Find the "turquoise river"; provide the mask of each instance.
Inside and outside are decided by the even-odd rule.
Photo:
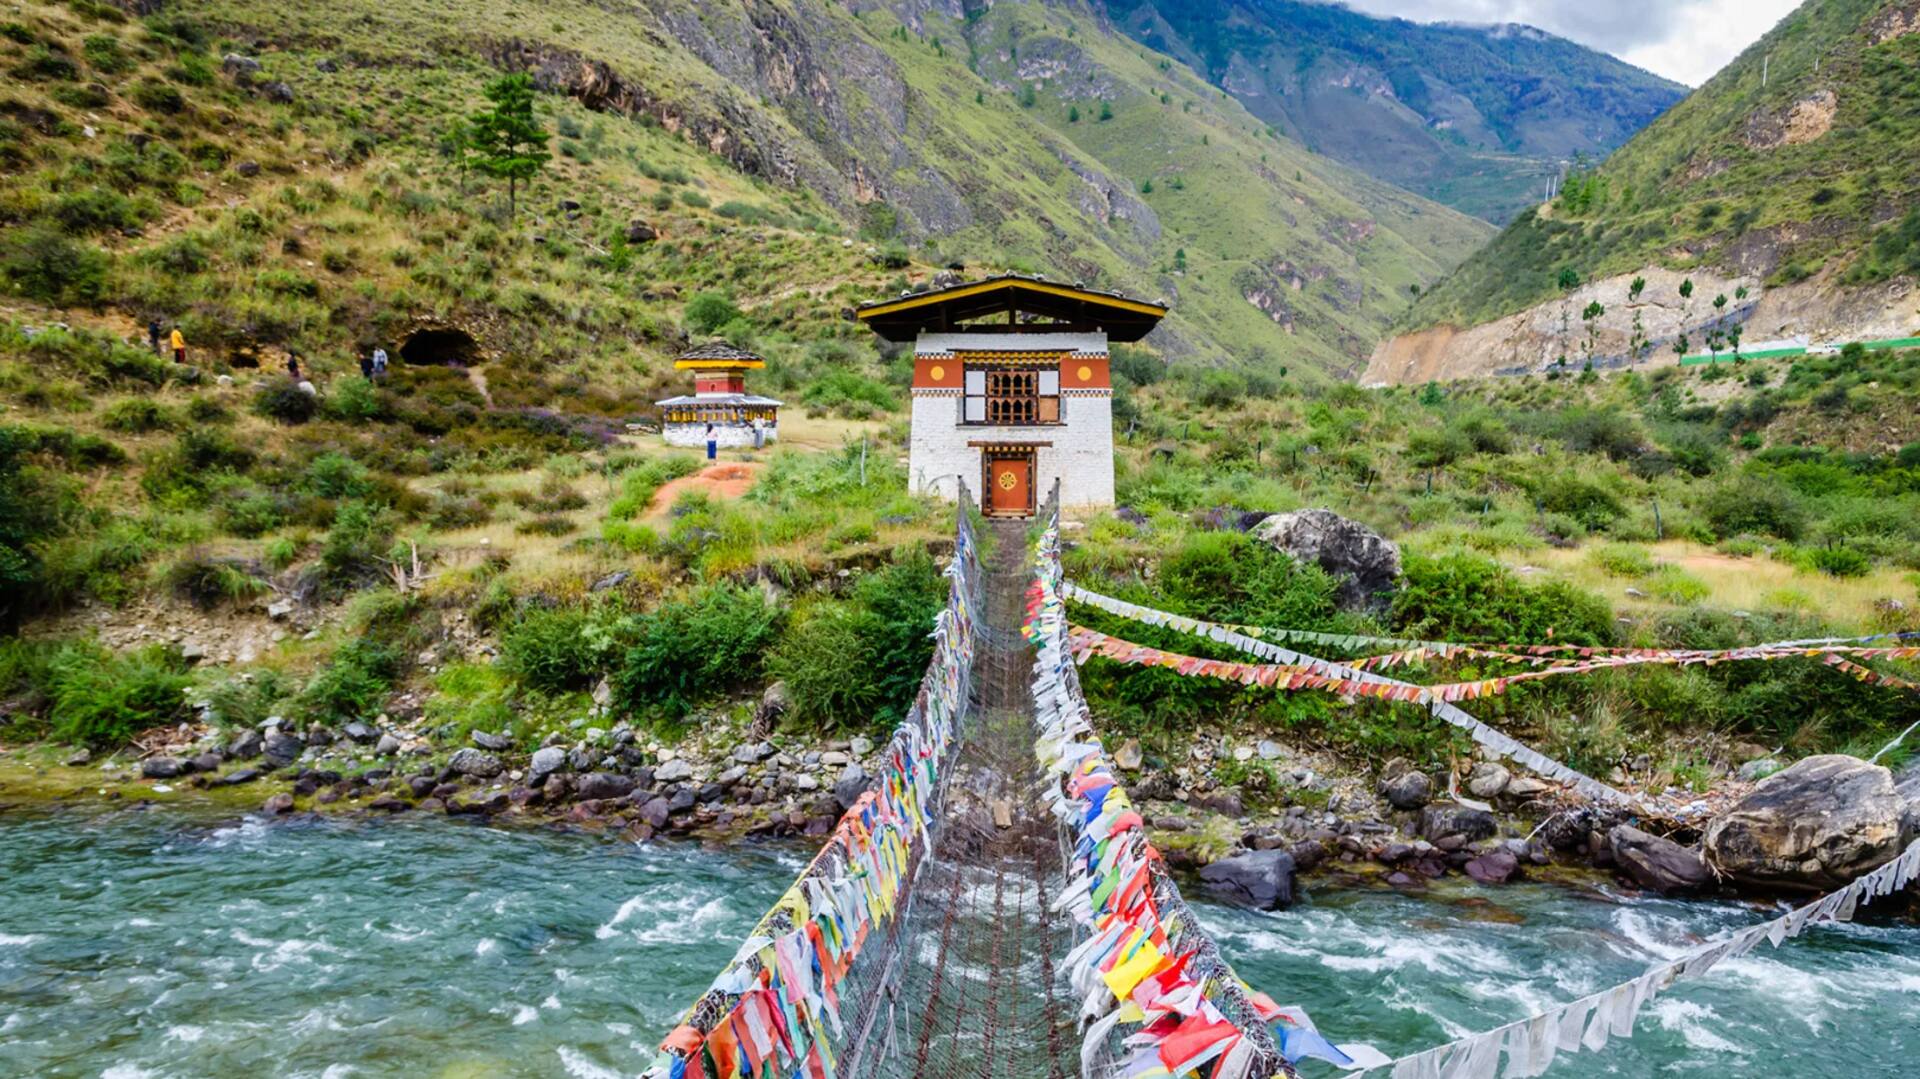
[[[163,1077],[629,1077],[802,863],[798,848],[631,844],[606,836],[551,829],[494,828],[435,819],[280,821],[204,817],[187,810],[26,812],[0,809],[0,1076],[159,1079]],[[1200,908],[1242,974],[1284,1003],[1305,1004],[1330,1035],[1404,1053],[1612,984],[1709,936],[1763,917],[1759,907],[1630,899],[1608,892],[1521,884],[1496,891],[1464,887],[1415,898],[1381,891],[1313,889],[1299,907],[1276,914]],[[1654,1003],[1635,1038],[1599,1054],[1563,1057],[1549,1075],[1837,1077],[1920,1076],[1920,927],[1868,924],[1820,929],[1776,952],[1766,947]]]

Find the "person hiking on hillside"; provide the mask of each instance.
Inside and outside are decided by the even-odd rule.
[[[374,378],[383,378],[387,371],[388,356],[383,347],[376,346],[372,353],[372,369]]]
[[[363,351],[359,358],[359,364],[363,379],[370,382],[374,379],[374,361],[370,351]]]
[[[713,461],[717,459],[717,436],[714,424],[710,422],[705,426],[706,454],[708,461]]]
[[[179,327],[175,326],[171,332],[170,339],[170,345],[173,351],[175,363],[180,364],[186,364],[186,340]]]
[[[290,348],[287,352],[286,367],[289,376],[296,381],[302,381],[299,355]]]
[[[161,348],[162,324],[158,318],[153,318],[148,324],[147,331],[150,347],[155,356],[162,355]]]

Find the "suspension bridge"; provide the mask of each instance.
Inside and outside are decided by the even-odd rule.
[[[1683,955],[1624,984],[1506,1026],[1393,1061],[1366,1046],[1330,1044],[1300,1008],[1284,1007],[1240,980],[1180,895],[1107,761],[1074,668],[1087,643],[1066,620],[1066,600],[1119,606],[1067,584],[1059,566],[1059,487],[1033,520],[993,520],[979,533],[961,492],[947,605],[935,621],[934,653],[913,706],[886,748],[878,777],[666,1040],[647,1075],[653,1079],[940,1077],[1051,1079],[1200,1075],[1220,1079],[1293,1078],[1295,1061],[1312,1056],[1351,1070],[1391,1066],[1393,1077],[1494,1077],[1541,1074],[1559,1052],[1602,1049],[1610,1036],[1630,1035],[1635,1013],[1676,978],[1696,975],[1767,940],[1776,945],[1812,924],[1851,918],[1855,907],[1920,879],[1920,846],[1814,903]],[[1226,627],[1141,611],[1284,666],[1198,672],[1284,687],[1369,692],[1424,706],[1434,718],[1460,726],[1489,751],[1515,759],[1594,800],[1630,799],[1472,719],[1435,691],[1304,655]]]

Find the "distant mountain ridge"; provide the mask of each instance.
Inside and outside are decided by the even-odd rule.
[[[1920,332],[1920,306],[1912,296],[1920,261],[1920,0],[1813,0],[1793,12],[1713,78],[1595,168],[1570,176],[1557,199],[1522,213],[1498,238],[1423,295],[1401,322],[1412,331],[1375,354],[1367,378],[1393,380],[1536,368],[1559,355],[1649,362],[1652,352],[1630,348],[1637,331],[1670,359],[1673,344],[1705,352],[1709,334],[1739,328],[1746,342],[1902,339]],[[1592,305],[1601,310],[1587,325],[1577,316]],[[1635,277],[1650,283],[1642,292],[1631,291]],[[1569,336],[1562,307],[1575,313]],[[1675,291],[1691,279],[1690,295]],[[1665,336],[1646,332],[1658,322]]]
[[[1338,4],[1276,0],[1104,0],[1109,17],[1132,38],[1182,60],[1240,101],[1249,111],[1311,149],[1455,208],[1499,223],[1541,197],[1567,157],[1603,157],[1685,95],[1685,87],[1527,24],[1424,23],[1365,15]]]

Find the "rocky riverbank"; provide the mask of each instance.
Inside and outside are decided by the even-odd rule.
[[[1889,771],[1849,757],[1811,757],[1756,783],[1732,775],[1704,796],[1681,791],[1642,792],[1660,816],[1640,817],[1618,807],[1582,805],[1558,786],[1484,760],[1437,774],[1394,759],[1370,774],[1326,754],[1265,739],[1199,736],[1178,763],[1151,757],[1133,740],[1120,741],[1113,756],[1167,861],[1230,900],[1269,909],[1293,902],[1298,876],[1337,876],[1415,892],[1451,876],[1493,886],[1525,878],[1602,871],[1631,887],[1668,894],[1790,893],[1822,890],[1888,860],[1920,835],[1920,773],[1899,780]],[[0,804],[99,798],[142,802],[201,797],[275,817],[303,812],[428,813],[610,830],[637,842],[668,835],[721,843],[747,836],[824,836],[878,770],[877,740],[863,737],[810,741],[704,724],[672,744],[623,722],[553,734],[531,750],[499,735],[474,730],[458,745],[383,719],[298,731],[277,720],[232,734],[185,726],[141,757],[92,758],[43,746],[0,753]],[[758,708],[762,718],[778,715],[782,701],[777,687]]]

